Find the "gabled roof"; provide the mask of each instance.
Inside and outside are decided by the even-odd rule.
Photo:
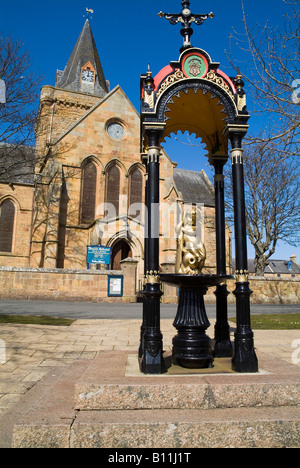
[[[174,168],[174,181],[177,188],[181,193],[185,203],[196,203],[214,207],[215,203],[214,191],[212,185],[209,180],[204,171],[199,172]]]
[[[54,146],[60,141],[68,134],[74,129],[99,107],[101,106],[117,92],[121,92],[124,97],[132,107],[133,110],[136,114],[139,119],[139,114],[138,112],[125,93],[119,85],[117,85],[114,89],[107,94],[106,95],[103,99],[98,102],[85,114],[67,129],[55,140],[57,141],[52,142],[51,146]]]
[[[100,59],[90,25],[89,20],[87,19],[64,71],[58,71],[56,86],[60,88],[80,92],[82,91],[81,74],[81,70],[89,61],[96,70],[96,79],[91,93],[102,97],[109,92],[109,86],[105,78]]]

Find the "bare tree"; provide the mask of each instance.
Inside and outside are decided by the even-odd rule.
[[[299,62],[300,40],[300,30],[299,11],[296,7],[300,0],[282,1],[286,6],[286,14],[282,25],[266,23],[264,27],[258,26],[256,30],[249,28],[247,14],[243,0],[241,0],[243,17],[244,31],[241,35],[235,30],[230,43],[234,41],[243,53],[245,62],[242,64],[233,59],[235,54],[232,48],[227,56],[232,66],[237,69],[240,64],[246,86],[252,114],[264,117],[263,129],[256,135],[250,134],[245,141],[245,169],[247,228],[249,238],[255,250],[256,275],[263,275],[267,260],[275,253],[277,242],[281,240],[292,245],[297,245],[300,240],[299,170],[296,159],[299,155],[300,113],[300,66]]]
[[[231,40],[231,44],[235,42],[243,53],[244,57],[243,64],[237,62],[234,58],[236,54],[231,45],[230,50],[226,54],[232,66],[237,69],[240,64],[251,103],[251,113],[266,116],[264,131],[258,136],[250,138],[250,141],[272,142],[272,147],[277,144],[277,151],[299,155],[300,113],[300,62],[300,19],[299,10],[294,7],[299,4],[299,0],[289,1],[282,0],[286,7],[286,13],[283,26],[267,23],[264,27],[258,26],[257,30],[250,29],[247,20],[247,15],[243,0],[241,0],[242,6],[244,30],[242,34],[234,31]]]
[[[263,276],[269,259],[275,252],[278,241],[282,240],[291,245],[297,245],[300,240],[300,208],[299,191],[300,187],[299,168],[295,159],[278,152],[276,144],[258,142],[245,150],[244,157],[247,230],[250,240],[255,250],[256,276]],[[229,218],[232,218],[232,192],[231,171],[227,169],[227,206],[229,210]]]
[[[34,138],[34,128],[37,111],[37,105],[39,94],[39,86],[42,78],[30,72],[31,64],[29,53],[23,50],[23,43],[9,37],[5,38],[0,36],[0,78],[5,81],[6,87],[6,104],[2,105],[0,111],[0,142],[25,145],[33,142]]]
[[[35,137],[34,130],[36,120],[41,77],[31,72],[31,61],[29,53],[25,51],[23,43],[10,37],[3,38],[0,34],[0,79],[5,82],[6,94],[6,102],[0,105],[0,174],[1,180],[8,180],[10,176],[16,177],[19,170],[32,172],[33,152],[28,149],[28,146],[33,146]]]

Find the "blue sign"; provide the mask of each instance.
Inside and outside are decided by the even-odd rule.
[[[92,246],[88,246],[87,249],[87,264],[98,264],[109,265],[111,260],[111,248],[102,246],[100,245],[96,245]]]

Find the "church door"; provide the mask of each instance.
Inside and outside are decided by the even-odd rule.
[[[132,252],[130,247],[128,243],[124,240],[121,240],[115,244],[112,249],[111,265],[111,269],[114,270],[120,270],[121,268],[120,262],[125,259],[128,258],[132,258]]]

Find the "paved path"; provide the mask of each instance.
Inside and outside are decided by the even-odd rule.
[[[44,326],[34,325],[0,324],[0,371],[0,415],[4,413],[17,402],[23,395],[49,372],[54,372],[59,366],[67,366],[77,359],[94,359],[98,353],[104,350],[123,350],[138,351],[141,319],[117,319],[85,320],[79,319],[69,327]],[[292,362],[292,355],[300,360],[300,331],[295,329],[290,331],[255,331],[255,344],[259,350],[290,363]],[[164,349],[167,351],[171,350],[171,345],[175,330],[170,319],[162,319],[162,332],[164,336]],[[211,319],[211,327],[207,333],[212,337],[214,321]],[[298,347],[293,349],[293,344]]]

